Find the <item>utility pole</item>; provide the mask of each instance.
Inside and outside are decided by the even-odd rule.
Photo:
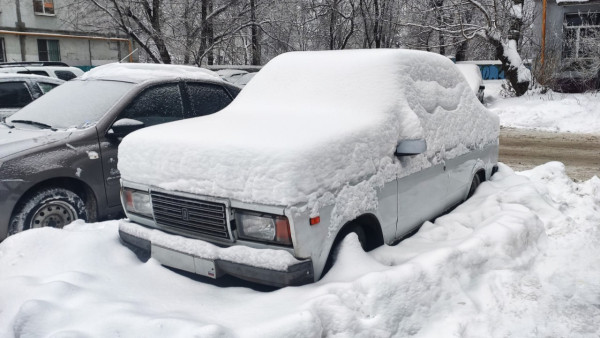
[[[15,0],[16,12],[17,17],[17,21],[15,24],[17,31],[25,32],[25,23],[23,22],[21,17],[20,0]],[[21,56],[21,61],[26,61],[26,36],[24,35],[19,35],[19,40]]]

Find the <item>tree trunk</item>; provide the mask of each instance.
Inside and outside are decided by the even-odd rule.
[[[261,53],[259,41],[258,36],[258,26],[256,23],[256,11],[255,0],[250,0],[251,19],[252,23],[251,28],[251,45],[252,61],[252,65],[261,65]]]

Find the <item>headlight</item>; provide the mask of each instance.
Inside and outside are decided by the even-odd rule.
[[[268,242],[273,242],[279,244],[288,245],[292,244],[289,222],[287,218],[288,217],[243,211],[235,211],[235,216],[239,237],[242,238],[258,240]]]
[[[152,205],[150,196],[148,192],[126,188],[122,188],[122,200],[124,207],[124,209],[128,212],[152,218],[153,216],[152,209]]]

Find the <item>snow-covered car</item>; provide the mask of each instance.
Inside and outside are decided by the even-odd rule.
[[[25,74],[29,74],[50,77],[66,81],[76,78],[83,75],[84,71],[76,67],[70,66],[62,62],[32,61],[30,62],[18,62],[0,63],[0,73]]]
[[[456,65],[460,71],[467,81],[469,86],[480,102],[484,103],[485,88],[481,74],[481,71],[478,65],[474,64],[466,63],[457,63]]]
[[[114,63],[95,68],[80,78],[69,81],[36,100],[0,123],[0,242],[8,235],[27,229],[45,226],[61,227],[78,218],[90,221],[122,215],[120,199],[120,174],[117,168],[117,149],[122,138],[132,131],[152,125],[212,114],[227,106],[241,89],[226,83],[210,70],[187,66]]]
[[[336,247],[347,234],[355,233],[366,250],[395,242],[429,220],[466,199],[482,181],[488,180],[497,167],[499,119],[476,100],[469,86],[451,61],[437,54],[406,50],[355,50],[351,51],[296,52],[280,55],[268,63],[225,110],[206,118],[147,128],[128,135],[119,147],[119,168],[122,174],[122,200],[128,219],[119,223],[120,238],[143,260],[152,257],[164,265],[214,278],[227,274],[253,281],[277,286],[302,284],[318,280],[335,259]]]
[[[0,121],[16,112],[20,109],[64,82],[63,80],[34,75],[18,74],[4,74],[0,73]]]

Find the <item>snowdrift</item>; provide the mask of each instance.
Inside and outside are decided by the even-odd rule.
[[[0,312],[0,337],[76,336],[211,337],[221,336],[280,337],[362,336],[469,337],[547,337],[596,337],[600,335],[600,181],[598,177],[576,184],[566,176],[562,163],[552,162],[518,175],[503,164],[491,181],[483,183],[473,197],[449,214],[423,226],[417,234],[395,246],[384,246],[368,254],[362,251],[355,238],[349,236],[343,244],[338,262],[324,279],[314,284],[264,293],[241,287],[222,288],[191,280],[162,267],[152,260],[144,264],[118,242],[117,221],[92,224],[77,222],[62,230],[46,228],[25,231],[0,243]]]

